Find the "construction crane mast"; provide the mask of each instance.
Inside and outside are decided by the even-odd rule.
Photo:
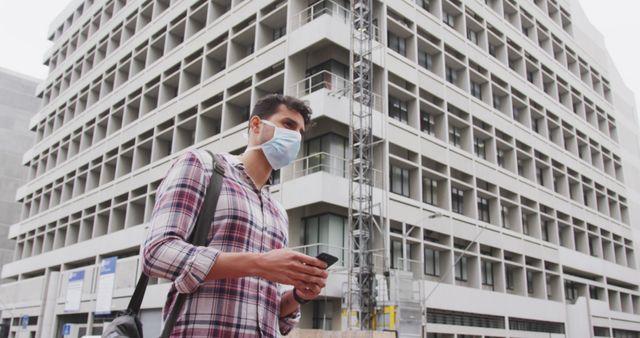
[[[349,290],[347,303],[349,317],[355,312],[359,314],[360,330],[372,330],[374,325],[376,304],[375,285],[376,280],[372,249],[375,220],[372,212],[373,206],[373,151],[372,116],[374,100],[372,80],[373,75],[372,50],[374,36],[373,17],[373,0],[353,0],[351,11],[351,58],[350,133],[351,158],[350,175],[350,201],[349,216],[351,245],[349,271],[349,284],[353,280],[356,285]]]

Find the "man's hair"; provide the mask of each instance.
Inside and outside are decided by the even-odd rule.
[[[273,115],[281,104],[285,105],[289,109],[297,112],[303,116],[305,126],[310,124],[312,111],[310,107],[303,101],[291,96],[287,96],[275,93],[276,94],[269,94],[263,97],[256,102],[250,117],[257,116],[263,119],[267,119]]]

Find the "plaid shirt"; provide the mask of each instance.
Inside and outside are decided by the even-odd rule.
[[[208,247],[196,247],[185,241],[195,224],[199,208],[203,202],[212,169],[211,157],[203,150],[192,150],[179,157],[172,165],[157,191],[156,201],[151,219],[151,228],[144,246],[144,272],[150,276],[173,280],[163,311],[163,320],[167,318],[177,293],[187,293],[188,297],[172,331],[171,337],[278,337],[278,327],[281,334],[287,335],[300,319],[300,309],[285,317],[279,316],[282,291],[278,284],[259,277],[234,278],[204,281],[220,252],[263,252],[286,247],[288,235],[288,216],[283,207],[273,199],[266,185],[259,190],[245,171],[243,163],[236,157],[227,153],[214,155],[226,171],[214,219],[208,234]]]

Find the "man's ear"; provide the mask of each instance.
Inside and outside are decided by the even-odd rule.
[[[260,119],[258,116],[254,115],[255,116],[250,117],[249,124],[249,130],[250,134],[256,132],[254,133],[259,133],[260,129]],[[256,129],[257,127],[257,131]]]

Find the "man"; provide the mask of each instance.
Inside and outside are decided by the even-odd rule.
[[[192,150],[177,159],[158,188],[155,204],[151,219],[151,229],[144,246],[144,271],[148,276],[173,280],[163,311],[165,320],[178,293],[189,294],[170,337],[276,337],[278,328],[281,334],[288,334],[300,318],[300,304],[317,297],[326,283],[326,264],[318,259],[287,249],[288,231],[288,217],[286,211],[269,193],[268,187],[272,170],[284,167],[296,157],[305,128],[310,120],[311,110],[301,100],[273,93],[256,102],[249,123],[249,141],[245,152],[239,156],[223,153],[213,154],[226,171],[217,206],[202,205],[212,170],[212,158],[203,150]],[[186,241],[194,225],[200,208],[216,208],[216,213],[208,235],[209,246],[195,247]],[[278,284],[292,285],[295,289],[285,292],[281,291]]]

